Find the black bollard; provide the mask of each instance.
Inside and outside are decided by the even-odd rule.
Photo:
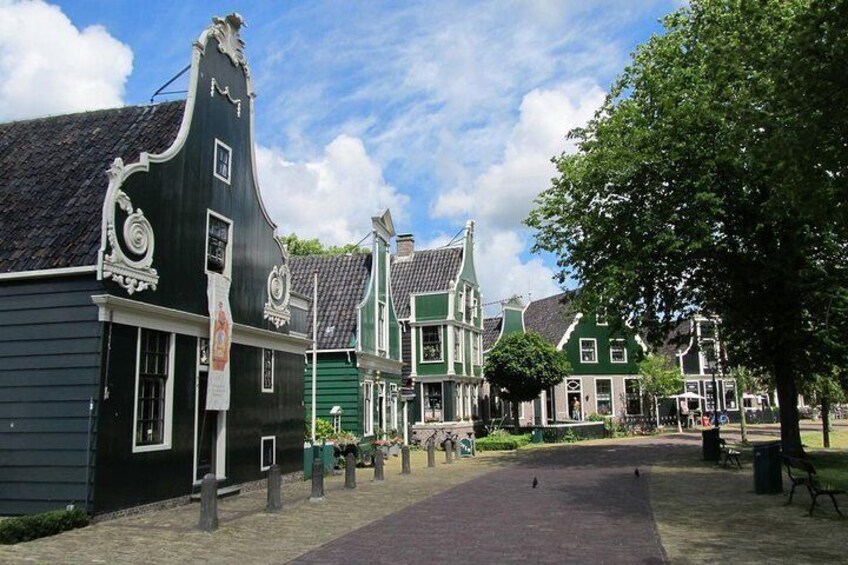
[[[402,470],[401,474],[411,474],[410,453],[410,449],[408,445],[404,445],[401,449],[402,461]]]
[[[215,475],[211,474],[206,474],[203,479],[201,486],[201,497],[200,518],[198,526],[200,530],[209,532],[218,529],[217,496],[217,481]]]
[[[375,452],[374,461],[374,481],[384,481],[384,457],[383,452],[381,448],[377,448]]]
[[[267,486],[267,495],[266,512],[273,513],[278,513],[282,511],[281,492],[281,475],[279,465],[271,465],[268,471]]]
[[[348,453],[345,458],[345,489],[356,489],[356,459],[354,453]]]
[[[446,459],[446,464],[453,464],[453,446],[451,440],[447,439],[444,444],[445,453]]]
[[[323,463],[321,459],[315,457],[312,464],[312,492],[309,500],[312,502],[319,502],[324,500],[324,486]]]
[[[461,443],[459,439],[460,438],[456,438],[454,445],[454,447],[455,453],[454,451],[455,458],[457,461],[461,459]]]
[[[428,463],[428,467],[436,467],[435,447],[435,443],[431,441],[428,445],[427,449]]]

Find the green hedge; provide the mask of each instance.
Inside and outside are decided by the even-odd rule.
[[[514,450],[530,443],[531,439],[530,434],[512,435],[505,433],[494,433],[489,436],[476,440],[476,448],[480,451],[495,451]]]
[[[0,544],[13,544],[32,540],[57,534],[69,530],[86,526],[89,522],[89,518],[83,510],[57,510],[40,514],[6,519],[0,522]]]

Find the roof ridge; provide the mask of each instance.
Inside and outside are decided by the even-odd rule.
[[[41,121],[45,121],[63,117],[69,117],[112,112],[119,110],[142,108],[151,108],[175,104],[186,103],[184,98],[179,100],[171,100],[153,103],[141,104],[136,104],[86,110],[72,112],[49,114],[41,116],[11,120],[10,121],[0,122],[0,126],[13,125]]]

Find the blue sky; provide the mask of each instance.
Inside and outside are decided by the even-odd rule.
[[[239,11],[249,25],[242,33],[256,88],[257,160],[263,196],[282,234],[292,231],[332,243],[355,242],[368,232],[371,214],[388,205],[400,232],[414,232],[418,248],[445,244],[470,219],[477,220],[478,268],[486,301],[518,294],[539,298],[556,292],[553,258],[531,256],[532,236],[520,223],[555,172],[549,158],[572,149],[564,134],[590,117],[614,77],[624,68],[634,47],[662,29],[657,19],[681,5],[679,0],[462,2],[285,2],[119,1],[27,2],[0,0],[0,68],[6,84],[0,87],[0,119],[6,120],[125,104],[146,104],[154,91],[189,62],[191,44],[213,16]]]

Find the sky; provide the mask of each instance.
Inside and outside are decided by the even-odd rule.
[[[127,105],[148,104],[153,93],[190,62],[191,45],[214,16],[238,11],[248,24],[241,32],[256,91],[256,153],[260,190],[281,235],[293,232],[331,244],[356,243],[370,232],[370,217],[388,206],[398,233],[413,233],[417,249],[443,246],[472,219],[476,221],[476,265],[485,302],[495,302],[517,294],[533,300],[559,292],[554,256],[530,254],[534,235],[522,222],[556,173],[551,157],[576,150],[565,134],[590,118],[637,45],[663,30],[658,19],[680,6],[680,0],[414,1],[166,1],[80,0],[59,2],[0,0],[0,121]],[[168,89],[185,89],[185,78]]]

